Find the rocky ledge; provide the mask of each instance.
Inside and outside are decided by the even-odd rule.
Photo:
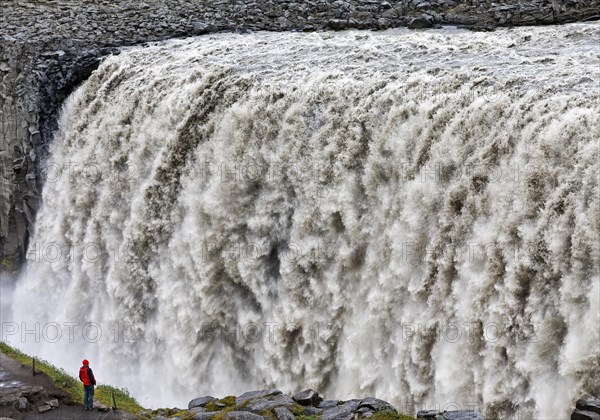
[[[399,413],[390,403],[377,398],[369,397],[344,401],[338,400],[327,400],[320,396],[318,392],[308,389],[291,396],[287,395],[276,389],[251,391],[238,396],[230,396],[220,399],[210,396],[198,397],[189,402],[188,409],[183,410],[176,408],[143,413],[154,420],[176,419],[181,420],[221,420],[225,419],[236,420],[292,420],[296,419],[311,420],[355,420],[366,418],[373,420],[408,420],[414,417]],[[454,411],[442,412],[430,410],[418,412],[417,418],[465,420],[485,420],[481,414],[471,411]]]
[[[586,395],[576,401],[576,408],[571,416],[571,420],[600,420],[600,399],[590,395]]]

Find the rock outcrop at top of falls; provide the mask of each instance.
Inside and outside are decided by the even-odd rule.
[[[53,131],[57,129],[57,118],[61,103],[76,85],[87,78],[102,56],[117,52],[117,47],[177,37],[200,35],[217,31],[302,31],[356,29],[383,29],[402,26],[425,28],[440,24],[456,24],[484,28],[521,25],[554,24],[592,19],[600,15],[598,0],[541,0],[493,2],[489,0],[462,2],[451,0],[399,0],[377,1],[368,0],[268,1],[241,0],[200,2],[181,0],[150,0],[133,4],[106,0],[90,2],[66,1],[24,1],[3,0],[0,19],[0,175],[0,262],[5,269],[16,270],[24,260],[29,239],[40,203],[40,194],[45,178],[40,162],[46,158]]]

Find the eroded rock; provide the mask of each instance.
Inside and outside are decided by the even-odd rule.
[[[217,400],[218,399],[211,396],[205,396],[203,397],[199,397],[192,400],[188,403],[188,408],[190,409],[196,407],[202,407],[206,406],[209,402]]]
[[[299,404],[306,406],[318,406],[323,399],[317,392],[311,389],[307,389],[296,394],[291,398]]]

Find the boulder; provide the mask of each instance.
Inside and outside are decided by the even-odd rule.
[[[45,389],[41,386],[35,386],[31,389],[30,393],[34,395],[37,394],[44,394],[46,393]]]
[[[32,389],[32,387],[27,385],[22,385],[24,386],[19,387],[20,392],[24,395],[27,395],[31,393]]]
[[[46,404],[53,408],[55,408],[59,407],[59,401],[57,399],[54,399],[47,401]]]
[[[206,406],[209,402],[214,401],[217,399],[211,396],[205,396],[203,397],[199,397],[192,400],[188,403],[188,408],[190,409],[196,407],[202,407]]]
[[[5,393],[1,393],[0,396],[0,406],[9,405],[11,405],[18,401],[21,396],[22,396],[21,392],[12,390],[12,391]]]
[[[15,408],[18,410],[22,411],[27,410],[28,406],[28,402],[27,398],[23,397],[20,397],[14,404]]]
[[[42,405],[43,406],[38,407],[38,412],[41,413],[43,413],[52,410],[52,407],[46,404]]]
[[[294,414],[288,409],[284,407],[277,407],[272,411],[274,411],[276,419],[277,420],[294,420],[295,418]]]
[[[371,411],[379,411],[384,409],[388,409],[396,411],[394,407],[386,401],[371,397],[362,399],[358,405],[358,409],[365,407],[373,410]]]
[[[335,407],[325,409],[322,413],[321,418],[323,420],[351,420],[354,416],[354,412],[358,407],[360,400],[349,400]]]
[[[433,23],[428,19],[424,17],[416,17],[411,20],[408,24],[408,28],[411,29],[424,29],[433,27]]]
[[[258,413],[262,412],[266,410],[271,410],[277,407],[284,407],[288,408],[294,406],[294,400],[287,395],[283,394],[279,394],[275,395],[271,395],[250,400],[248,404],[243,409]]]
[[[292,397],[294,401],[301,405],[308,406],[318,406],[323,399],[317,392],[311,389],[307,389],[296,394]]]
[[[217,27],[215,25],[203,23],[204,22],[197,22],[193,23],[193,31],[195,35],[202,35],[210,33],[215,32],[217,31]]]
[[[263,397],[271,395],[278,395],[283,393],[276,389],[267,390],[251,391],[245,393],[237,397],[236,398],[236,405],[240,405],[245,402],[252,399]]]
[[[587,395],[577,400],[576,405],[576,409],[583,411],[590,411],[595,413],[600,414],[600,399],[590,395]]]
[[[323,401],[316,407],[324,409],[338,406],[338,401],[336,400],[326,400],[324,401]]]
[[[600,414],[599,414],[595,412],[576,409],[575,409],[571,416],[571,420],[600,420]]]
[[[369,417],[374,414],[375,411],[371,408],[366,406],[365,407],[361,407],[356,410],[356,414],[357,412],[361,418],[364,417]]]

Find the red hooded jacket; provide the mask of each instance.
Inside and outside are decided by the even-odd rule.
[[[88,368],[90,367],[85,365],[80,368],[79,375],[80,380],[83,382],[84,386],[96,385],[96,381],[91,368]]]

